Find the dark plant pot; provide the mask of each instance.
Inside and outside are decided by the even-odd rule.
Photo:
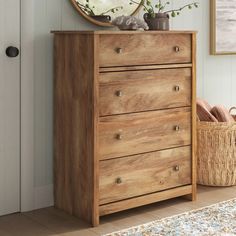
[[[91,16],[91,18],[93,18],[95,20],[102,22],[109,23],[111,20],[111,16],[109,15],[94,15],[96,16]]]
[[[150,14],[146,13],[144,15],[144,19],[148,25],[149,26],[149,30],[155,30],[168,31],[170,27],[169,26],[169,15],[164,13],[156,13],[154,18],[151,17]]]

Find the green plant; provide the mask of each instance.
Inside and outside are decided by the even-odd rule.
[[[191,9],[194,7],[198,8],[199,4],[198,2],[193,2],[189,4],[187,4],[179,8],[165,11],[166,7],[171,4],[170,3],[169,1],[165,1],[163,4],[163,0],[158,0],[158,3],[154,5],[152,2],[152,0],[141,0],[141,2],[137,2],[136,0],[130,0],[130,5],[135,4],[143,6],[145,12],[147,12],[151,18],[155,18],[155,14],[156,14],[155,10],[157,10],[157,13],[164,13],[166,14],[171,13],[171,16],[174,17],[177,15],[180,15],[180,12],[186,8]]]
[[[116,13],[114,12],[121,10],[119,9],[123,9],[123,6],[119,6],[115,7],[112,8],[107,10],[107,11],[97,14],[95,13],[96,7],[89,2],[89,0],[86,0],[86,3],[84,4],[80,2],[77,0],[76,1],[77,5],[88,15],[91,16],[100,15],[104,15],[110,12],[112,13]]]

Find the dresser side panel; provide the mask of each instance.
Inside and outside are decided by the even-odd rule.
[[[192,71],[192,184],[193,188],[191,200],[196,200],[197,192],[197,169],[196,150],[197,146],[196,131],[197,127],[196,122],[197,118],[196,107],[196,86],[197,88],[196,81],[196,63],[197,41],[197,37],[196,33],[193,33],[192,36],[192,60],[193,64]]]
[[[69,35],[66,34],[62,35],[55,35],[54,44],[54,70],[55,74],[54,81],[54,171],[54,188],[55,206],[92,223],[93,222],[95,207],[95,182],[96,178],[94,165],[95,159],[94,155],[95,151],[95,114],[94,105],[96,97],[94,93],[95,59],[94,55],[95,45],[94,35]]]

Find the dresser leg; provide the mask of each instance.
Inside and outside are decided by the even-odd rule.
[[[194,187],[193,185],[192,192],[191,194],[185,195],[182,197],[184,198],[191,201],[196,201],[197,199],[197,186],[195,185]]]
[[[99,226],[99,220],[100,222],[99,218],[99,214],[98,216],[94,216],[92,222],[92,226],[95,227]]]

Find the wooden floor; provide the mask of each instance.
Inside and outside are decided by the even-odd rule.
[[[0,236],[51,236],[55,235],[66,236],[93,236],[100,235],[123,229],[129,227],[149,222],[161,218],[177,214],[210,205],[215,203],[234,198],[236,197],[236,187],[223,188],[203,187],[198,187],[198,200],[195,202],[191,202],[181,198],[174,199],[142,207],[108,216],[102,217],[100,226],[96,228],[92,228],[87,224],[61,211],[52,208],[48,208],[21,214],[13,214],[8,216],[0,217]]]

